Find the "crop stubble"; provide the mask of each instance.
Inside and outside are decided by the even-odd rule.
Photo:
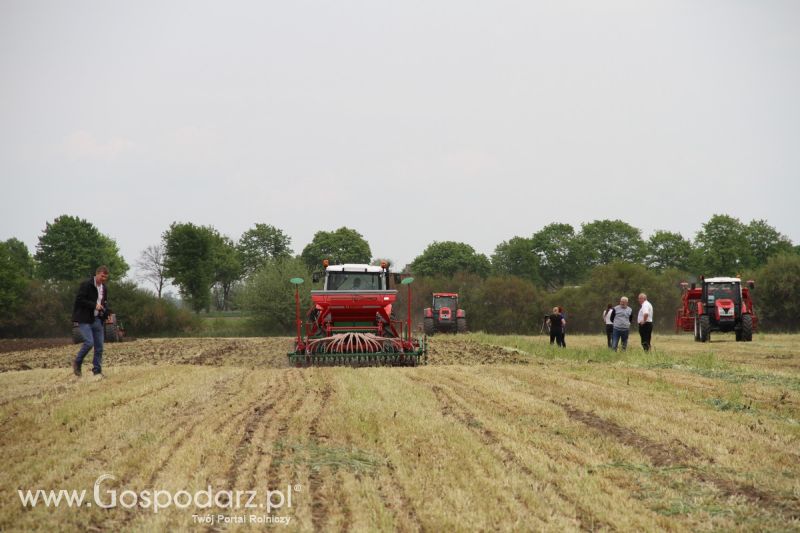
[[[101,472],[114,472],[118,489],[168,487],[198,490],[209,484],[221,489],[285,489],[288,483],[302,487],[291,513],[295,529],[397,529],[407,531],[454,529],[693,529],[701,527],[796,527],[798,519],[797,422],[748,412],[717,412],[705,399],[723,393],[730,384],[691,372],[533,358],[519,351],[477,343],[467,337],[434,337],[427,368],[293,369],[285,361],[290,339],[150,339],[107,346],[108,379],[98,383],[69,377],[67,363],[76,346],[33,343],[1,355],[0,446],[11,467],[0,476],[4,502],[11,502],[18,487],[88,487]],[[0,528],[62,526],[126,529],[191,527],[190,513],[171,508],[155,516],[139,510],[22,512],[19,505],[3,503]],[[770,383],[759,383],[756,393],[771,394]],[[782,371],[795,369],[796,361],[789,357]]]

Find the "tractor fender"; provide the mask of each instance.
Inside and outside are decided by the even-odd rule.
[[[425,308],[424,311],[424,317],[427,318],[432,318],[433,316],[432,308]]]
[[[456,318],[466,318],[466,314],[464,310],[462,309],[457,309]]]

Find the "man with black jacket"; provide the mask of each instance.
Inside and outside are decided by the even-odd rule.
[[[107,306],[108,292],[106,282],[109,276],[109,272],[107,266],[99,266],[96,271],[95,275],[82,283],[79,288],[75,299],[72,320],[77,323],[84,340],[84,342],[72,364],[73,373],[77,376],[81,376],[81,368],[84,358],[89,351],[94,347],[93,367],[92,371],[95,376],[103,377],[102,370],[102,360],[104,337],[104,323],[109,313]]]

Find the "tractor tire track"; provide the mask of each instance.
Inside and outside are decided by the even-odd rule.
[[[393,522],[396,528],[401,530],[405,529],[403,525],[414,531],[426,532],[426,530],[420,519],[403,486],[400,482],[397,475],[397,468],[391,461],[387,461],[388,477],[389,486],[381,484],[379,488],[379,494],[385,509],[389,510],[395,519]],[[399,507],[392,502],[391,496],[395,496],[399,501]]]
[[[281,380],[272,384],[269,395],[270,400],[261,407],[255,407],[253,411],[260,410],[259,422],[264,419],[268,412],[272,414],[273,418],[280,416],[280,411],[274,412],[275,408],[286,396],[290,392],[289,383],[284,373]],[[257,476],[259,467],[263,461],[262,458],[266,453],[260,444],[256,444],[256,450],[258,458],[254,461],[247,473],[247,479],[251,482],[249,486],[255,488],[258,484],[258,480]],[[268,422],[262,425],[262,431],[259,436],[259,441],[263,443],[272,441],[274,446],[275,436],[271,436],[273,425]],[[252,440],[256,427],[248,425],[245,429],[245,437],[249,433],[248,447]]]
[[[325,525],[325,520],[327,516],[327,506],[325,501],[321,494],[324,482],[320,470],[311,467],[309,474],[309,490],[311,501],[311,513],[313,528],[317,531],[321,530]],[[319,423],[322,416],[326,410],[329,402],[334,392],[330,383],[326,381],[321,392],[320,403],[320,408],[312,419],[309,425],[309,440],[315,444],[319,443],[321,437],[319,433]],[[349,520],[344,526],[349,527]],[[346,512],[349,514],[349,507]],[[327,439],[327,435],[322,437]]]
[[[697,482],[711,484],[727,498],[734,497],[741,497],[769,511],[777,512],[791,520],[800,520],[800,505],[796,497],[791,501],[787,501],[755,487],[752,483],[744,484],[731,480],[722,478],[712,473],[703,471],[688,463],[692,455],[699,456],[699,452],[687,446],[680,452],[676,452],[665,445],[654,441],[612,421],[601,417],[594,413],[583,411],[567,404],[553,401],[553,403],[562,407],[569,417],[601,433],[613,436],[624,445],[632,447],[640,451],[649,458],[653,465],[658,467],[679,466],[687,468]],[[704,462],[713,462],[707,457]]]
[[[236,490],[236,485],[241,477],[239,467],[250,454],[247,453],[254,440],[269,440],[269,433],[274,424],[265,423],[261,424],[264,430],[256,436],[256,429],[268,414],[272,414],[274,420],[279,424],[277,433],[273,438],[273,453],[271,459],[271,464],[275,461],[274,457],[281,443],[281,431],[285,434],[288,430],[288,422],[294,412],[302,406],[308,396],[303,389],[299,390],[292,405],[276,412],[274,407],[285,404],[286,397],[293,391],[293,385],[289,380],[288,371],[280,371],[280,378],[270,382],[267,396],[253,401],[235,415],[216,427],[218,432],[233,424],[238,425],[244,424],[244,431],[234,453],[234,458],[226,475],[227,483],[230,490]],[[250,481],[249,490],[256,490],[258,483],[256,475],[262,462],[263,449],[259,445],[258,457],[247,471],[247,476]],[[205,531],[221,531],[225,530],[225,525],[216,524],[206,526]],[[306,377],[300,376],[301,383],[306,383]],[[237,421],[241,414],[245,414],[243,420]],[[272,490],[271,485],[267,490]],[[274,467],[277,471],[278,465]]]
[[[480,440],[503,465],[512,464],[522,472],[527,477],[538,481],[539,477],[514,451],[509,448],[490,430],[483,426],[476,415],[462,404],[469,405],[474,399],[464,397],[453,391],[448,391],[438,383],[425,381],[424,379],[409,376],[412,380],[431,388],[438,403],[443,416],[453,418],[477,436]],[[600,519],[562,492],[559,487],[552,485],[553,489],[560,499],[574,507],[575,511],[575,518],[579,524],[579,528],[584,531],[594,531],[598,529],[612,529],[611,525],[606,523]],[[529,506],[519,494],[514,493],[514,499],[525,511],[529,510]],[[460,386],[469,388],[469,385],[452,380]]]

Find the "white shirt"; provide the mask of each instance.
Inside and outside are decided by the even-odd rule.
[[[644,314],[647,313],[648,317],[647,322],[653,322],[653,307],[647,299],[642,304],[639,310],[638,318],[638,322],[644,321]]]
[[[99,305],[102,304],[103,295],[104,291],[104,285],[102,284],[98,285],[95,277],[93,280],[98,292],[98,298],[96,303]],[[94,316],[98,316],[99,315],[99,311],[95,307]]]
[[[603,318],[605,322],[606,325],[612,325],[613,321],[611,320],[611,316],[613,309],[612,307],[612,309],[608,309],[603,312]]]

